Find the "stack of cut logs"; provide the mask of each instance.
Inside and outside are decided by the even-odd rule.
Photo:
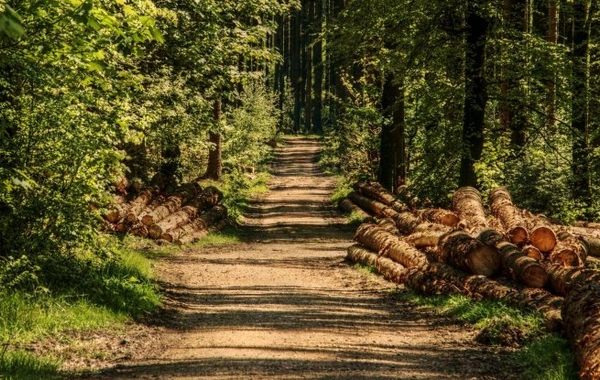
[[[502,187],[490,192],[488,214],[478,190],[467,186],[459,189],[453,194],[453,210],[433,209],[416,209],[404,203],[377,183],[359,184],[339,205],[346,211],[364,216],[366,221],[358,227],[355,236],[356,244],[348,249],[348,258],[352,261],[374,266],[388,279],[426,294],[460,293],[479,299],[491,299],[540,312],[547,322],[548,328],[563,328],[572,342],[584,379],[600,379],[600,271],[592,269],[600,257],[600,232],[591,225],[564,226],[555,224],[541,215],[534,215],[515,206],[508,191]]]
[[[161,194],[157,188],[149,188],[142,191],[130,201],[115,204],[109,207],[104,214],[104,218],[110,230],[122,233],[129,233],[139,236],[180,244],[196,241],[207,234],[212,229],[217,230],[223,228],[227,222],[227,209],[219,204],[222,199],[223,195],[217,188],[210,186],[203,188],[198,183],[189,183],[181,186],[170,194]]]

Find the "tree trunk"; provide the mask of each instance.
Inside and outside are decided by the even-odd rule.
[[[529,239],[529,235],[526,222],[521,213],[513,203],[510,194],[506,188],[496,188],[490,193],[489,200],[489,204],[493,215],[501,221],[503,228],[511,242],[518,245],[524,245]]]
[[[569,337],[580,369],[579,374],[580,378],[584,380],[600,380],[600,284],[596,283],[588,283],[570,292],[566,298],[562,310],[562,315],[564,322],[566,335]]]
[[[547,84],[547,111],[548,125],[552,127],[556,125],[557,89],[556,83],[558,78],[557,73],[552,73]],[[559,17],[558,0],[548,0],[548,6],[547,41],[554,45],[558,45],[558,19]]]
[[[198,211],[197,207],[189,206],[184,206],[180,210],[173,213],[168,216],[160,221],[148,227],[148,234],[150,238],[155,239],[159,239],[165,233],[187,224],[195,217]]]
[[[371,182],[369,183],[362,183],[357,185],[356,188],[360,193],[370,198],[378,201],[388,206],[392,207],[395,211],[399,212],[403,212],[408,210],[408,206],[404,203],[400,201],[390,192],[379,183],[377,182]]]
[[[498,251],[501,258],[502,265],[504,272],[516,280],[527,286],[535,288],[540,288],[544,286],[549,278],[545,268],[534,259],[522,253],[521,249],[517,246],[509,242],[505,241],[503,235],[497,231],[492,229],[483,230],[479,235],[479,240],[488,245],[495,247]]]
[[[418,212],[418,216],[420,220],[433,223],[440,224],[454,228],[459,226],[460,218],[454,213],[450,211],[442,209],[423,209]]]
[[[547,253],[553,250],[557,243],[557,236],[548,220],[542,217],[534,217],[527,219],[526,218],[529,229],[530,242],[543,253]]]
[[[134,200],[130,202],[130,206],[128,211],[125,216],[126,221],[130,223],[138,223],[139,221],[138,216],[148,205],[152,200],[157,189],[148,189],[139,194]]]
[[[209,152],[207,169],[204,178],[216,180],[217,181],[221,179],[222,173],[222,145],[220,132],[216,131],[209,131],[209,142],[214,146]],[[221,105],[222,107],[221,98],[215,100],[213,104],[213,117],[217,128],[220,123],[222,112]]]
[[[572,157],[572,171],[574,180],[573,191],[573,197],[587,208],[591,208],[591,173],[590,166],[591,155],[589,141],[590,134],[588,113],[589,95],[589,69],[588,65],[589,59],[589,41],[590,35],[589,0],[574,0],[573,5],[574,15],[573,26],[572,77],[572,91],[571,128],[573,132]]]
[[[496,273],[500,267],[501,261],[497,251],[495,248],[485,244],[462,231],[454,231],[445,235],[440,239],[439,246],[440,256],[444,262],[463,270],[469,271],[470,273],[479,274],[486,276],[490,276]]]
[[[355,240],[371,250],[379,253],[379,255],[385,256],[390,258],[408,268],[414,267],[423,268],[426,266],[428,261],[425,255],[407,243],[401,240],[395,235],[376,225],[368,223],[363,223],[357,230],[355,236]]]
[[[182,186],[176,193],[168,197],[164,203],[154,209],[149,213],[142,216],[141,220],[144,225],[149,226],[157,223],[171,214],[179,210],[182,206],[195,197],[196,197],[199,191],[199,186],[195,183],[190,185]]]
[[[338,204],[339,208],[349,214],[353,214],[358,215],[363,219],[369,218],[371,216],[370,215],[347,198],[343,198]]]
[[[479,183],[475,172],[474,165],[481,157],[483,149],[484,137],[485,110],[488,99],[484,72],[485,62],[485,50],[488,27],[488,20],[481,14],[483,2],[479,0],[468,0],[466,6],[467,11],[466,20],[465,73],[465,88],[463,132],[459,185],[476,187]]]
[[[465,221],[469,230],[475,233],[479,233],[480,231],[489,227],[481,196],[478,190],[472,187],[461,187],[454,192],[453,199],[453,209],[461,220]]]
[[[323,0],[315,0],[316,12],[314,26],[314,30],[317,36],[312,56],[313,60],[312,65],[314,69],[314,104],[312,118],[313,131],[318,134],[323,134],[322,116],[323,102],[322,104],[323,90],[323,76],[324,72],[323,61],[323,45],[320,36],[323,24]]]

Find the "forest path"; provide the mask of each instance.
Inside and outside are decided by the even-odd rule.
[[[352,242],[352,228],[330,204],[330,195],[335,187],[335,180],[321,172],[316,165],[319,149],[319,141],[305,138],[290,138],[277,150],[270,191],[253,201],[246,216],[245,231],[246,241],[228,246],[196,249],[163,259],[158,263],[158,275],[166,294],[166,312],[160,320],[155,347],[121,363],[100,377],[106,379],[370,379],[505,379],[517,377],[507,360],[507,351],[478,345],[473,340],[474,332],[430,311],[414,307],[394,296],[395,286],[379,278],[354,269],[344,262],[345,250]]]

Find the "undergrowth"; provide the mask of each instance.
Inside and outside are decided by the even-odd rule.
[[[59,255],[14,259],[0,269],[0,366],[0,372],[6,379],[30,379],[51,378],[59,374],[60,360],[52,357],[40,357],[22,350],[32,344],[41,343],[71,332],[104,330],[119,331],[129,320],[142,318],[155,312],[160,304],[160,296],[152,280],[151,263],[141,251],[125,247],[114,239],[108,237],[105,243],[105,256],[102,260],[95,255]]]
[[[499,302],[482,300],[476,301],[460,295],[427,297],[419,295],[411,291],[394,291],[394,297],[405,300],[415,304],[434,308],[439,311],[460,321],[471,324],[480,330],[476,338],[479,343],[495,345],[508,345],[519,349],[513,353],[512,361],[523,375],[523,379],[534,380],[574,380],[578,378],[575,360],[567,340],[555,333],[549,333],[545,331],[542,318],[536,314],[511,307]]]

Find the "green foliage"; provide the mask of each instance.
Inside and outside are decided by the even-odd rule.
[[[262,83],[254,80],[244,84],[242,92],[236,97],[239,99],[240,105],[227,114],[223,136],[225,140],[223,147],[223,156],[224,166],[234,170],[242,171],[265,163],[270,157],[271,148],[265,143],[276,137],[276,131],[280,116],[276,106],[277,97]]]

